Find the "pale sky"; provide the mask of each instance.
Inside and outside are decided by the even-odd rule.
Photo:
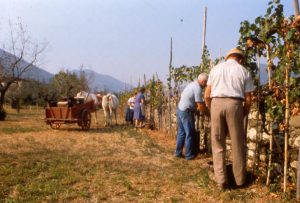
[[[204,7],[207,6],[207,28],[206,43],[213,59],[225,54],[229,49],[236,46],[239,38],[240,21],[247,20],[252,22],[257,17],[265,14],[268,1],[264,0],[0,0],[0,45],[9,44],[7,24],[9,20],[14,23],[21,21],[26,27],[32,39],[38,42],[47,41],[48,45],[40,61],[40,67],[52,73],[56,73],[63,68],[71,70],[79,68],[82,63],[85,67],[135,85],[140,77],[142,80],[144,73],[148,79],[157,72],[160,78],[165,79],[168,71],[170,48],[170,38],[173,37],[173,66],[178,67],[182,65],[192,66],[200,64],[201,54]],[[293,0],[283,0],[285,14],[289,16],[293,14]]]

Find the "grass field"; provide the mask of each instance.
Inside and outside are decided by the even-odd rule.
[[[97,125],[93,123],[90,131],[86,132],[81,131],[77,125],[62,125],[61,129],[53,130],[43,122],[44,113],[42,109],[23,110],[18,114],[9,109],[7,120],[0,123],[0,202],[290,202],[294,201],[286,196],[272,193],[258,182],[254,182],[245,188],[219,191],[214,183],[209,177],[209,170],[207,164],[210,158],[202,154],[197,160],[189,161],[173,157],[175,138],[155,131],[141,130],[136,131],[132,127],[121,124],[112,128],[103,128],[102,112],[98,114],[100,118]]]

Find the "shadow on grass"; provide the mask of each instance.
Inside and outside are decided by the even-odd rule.
[[[129,126],[125,124],[118,125],[109,127],[100,127],[94,126],[89,129],[90,130],[85,131],[80,128],[81,127],[76,124],[62,124],[60,128],[58,129],[52,129],[55,130],[67,132],[73,131],[76,132],[83,132],[81,133],[87,132],[91,134],[108,133],[119,133],[123,131],[132,130],[134,129],[133,126]],[[49,129],[51,129],[50,126]]]

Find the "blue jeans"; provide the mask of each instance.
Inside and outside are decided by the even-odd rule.
[[[187,160],[192,159],[196,156],[196,155],[194,147],[195,143],[194,144],[195,128],[195,122],[194,113],[188,110],[182,111],[178,109],[177,110],[177,126],[178,124],[177,140],[176,147],[175,156],[179,157],[182,156],[182,152],[185,143],[186,152],[185,156]]]

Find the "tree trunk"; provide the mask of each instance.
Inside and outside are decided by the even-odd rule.
[[[1,90],[0,93],[0,109],[3,109],[4,102],[5,100],[5,96],[6,90]]]

